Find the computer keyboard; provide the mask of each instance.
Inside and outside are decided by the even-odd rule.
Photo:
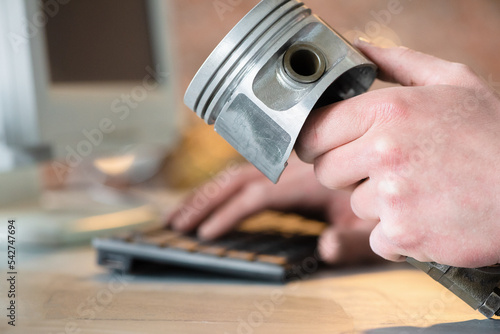
[[[296,274],[294,268],[302,263],[307,259],[315,256],[318,236],[325,227],[324,223],[308,220],[296,215],[273,212],[265,212],[244,221],[238,229],[215,241],[202,241],[193,234],[187,235],[159,226],[137,231],[130,232],[112,237],[95,239],[92,243],[98,252],[98,263],[110,269],[124,272],[133,273],[136,266],[144,262],[162,264],[246,278],[273,281],[286,281],[292,279]]]

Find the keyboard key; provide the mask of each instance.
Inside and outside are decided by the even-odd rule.
[[[183,250],[189,252],[195,252],[199,246],[199,242],[195,240],[182,237],[179,238],[171,239],[168,244],[170,248]]]
[[[166,230],[162,230],[154,234],[144,235],[136,237],[135,241],[144,244],[152,245],[160,247],[165,247],[169,245],[169,243],[179,238],[181,234],[177,232]]]
[[[201,253],[209,255],[217,256],[218,257],[222,257],[226,255],[227,250],[226,248],[214,245],[199,245],[197,250]]]
[[[237,250],[228,250],[226,254],[227,257],[237,259],[248,261],[254,261],[256,257],[256,253],[249,252]]]
[[[266,255],[258,255],[256,259],[256,261],[274,264],[278,265],[283,266],[287,264],[287,258],[282,256]]]

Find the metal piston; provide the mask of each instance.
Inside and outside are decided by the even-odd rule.
[[[369,89],[376,76],[376,66],[306,7],[302,2],[295,0],[263,0],[240,21],[215,49],[200,69],[191,83],[185,95],[185,103],[209,124],[215,124],[215,130],[247,159],[276,184],[286,165],[300,132],[308,116],[313,109],[361,94]]]

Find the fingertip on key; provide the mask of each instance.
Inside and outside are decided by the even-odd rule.
[[[216,226],[217,225],[212,222],[204,222],[200,227],[198,230],[198,237],[203,240],[212,240],[216,238],[217,238],[219,232],[216,227]]]

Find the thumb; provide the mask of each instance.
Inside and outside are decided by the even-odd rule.
[[[467,80],[472,72],[468,67],[462,64],[445,61],[445,60],[410,49],[403,47],[382,48],[362,39],[357,39],[354,44],[369,58],[379,66],[379,79],[386,81],[400,84],[404,86],[421,86],[445,84],[463,86],[467,85]]]

